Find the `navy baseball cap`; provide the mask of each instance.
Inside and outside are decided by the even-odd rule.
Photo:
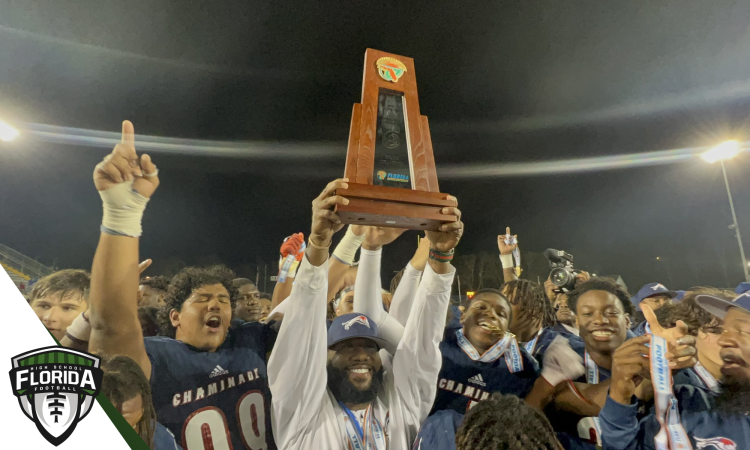
[[[750,312],[750,292],[745,292],[734,299],[730,301],[717,297],[709,295],[698,295],[695,300],[698,305],[711,314],[723,320],[725,317],[728,310],[733,307],[737,307],[743,309],[748,312]]]
[[[655,282],[644,285],[639,291],[638,291],[636,295],[631,298],[631,300],[635,306],[638,306],[641,301],[646,298],[657,295],[667,295],[674,299],[679,294],[675,291],[668,290],[663,284]]]
[[[372,340],[377,344],[379,348],[384,348],[387,342],[378,335],[378,327],[373,321],[363,314],[357,313],[351,313],[336,317],[332,323],[328,330],[327,339],[329,348],[338,343],[349,339],[358,338],[364,338]]]
[[[683,300],[687,292],[687,291],[682,290],[678,290],[677,292],[676,290],[677,296],[672,299],[678,302]]]
[[[742,282],[737,286],[735,290],[735,294],[740,295],[748,291],[750,291],[750,282]]]

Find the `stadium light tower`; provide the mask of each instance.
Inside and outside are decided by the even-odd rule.
[[[13,140],[19,136],[19,131],[7,123],[0,120],[0,141],[8,142]]]
[[[733,199],[729,185],[724,161],[732,158],[738,155],[742,150],[738,141],[730,140],[722,143],[713,148],[708,150],[700,155],[703,160],[709,163],[721,162],[722,171],[724,179],[733,220],[733,225],[729,228],[733,228],[736,234],[745,278],[745,281],[750,282],[750,274],[748,270],[748,263],[745,257],[741,236],[733,203]]]

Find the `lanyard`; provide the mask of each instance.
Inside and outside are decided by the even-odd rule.
[[[674,395],[673,391],[671,370],[668,365],[666,354],[668,350],[666,339],[652,334],[650,354],[652,381],[654,385],[656,416],[660,426],[660,430],[654,438],[655,448],[659,450],[693,449],[680,419],[677,400]]]
[[[466,354],[473,360],[487,363],[492,362],[498,359],[502,356],[505,356],[506,362],[511,373],[520,372],[523,368],[523,362],[519,346],[513,334],[506,331],[505,336],[495,344],[481,356],[464,335],[462,329],[456,329],[457,343]]]
[[[369,405],[365,412],[364,423],[365,428],[363,430],[357,419],[349,408],[341,401],[336,402],[341,410],[337,415],[340,427],[345,431],[348,439],[349,447],[352,450],[385,450],[387,447],[386,437],[380,422],[374,417],[372,404]]]
[[[587,371],[587,384],[599,384],[599,370],[598,366],[589,355],[588,351],[585,351],[584,358]]]
[[[693,368],[696,373],[703,382],[707,388],[709,388],[712,392],[717,393],[720,391],[719,385],[717,381],[705,367],[698,361]]]
[[[589,353],[585,350],[584,358],[587,374],[587,384],[599,384],[599,368],[595,361],[591,358]],[[597,417],[583,418],[579,423],[579,430],[580,432],[581,425],[586,423],[587,419],[591,419],[596,433],[597,444],[601,446],[601,428],[600,419]]]
[[[541,327],[540,329],[536,335],[532,340],[525,344],[525,347],[526,351],[533,355],[536,345],[537,342],[542,333],[543,329]]]
[[[520,270],[521,262],[521,257],[520,250],[517,245],[517,241],[516,237],[512,235],[506,234],[504,238],[504,242],[508,245],[512,245],[516,244],[516,248],[512,252],[513,257],[515,260],[515,272],[517,276],[521,276],[521,268]]]

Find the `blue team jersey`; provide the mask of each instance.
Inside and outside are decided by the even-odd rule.
[[[551,327],[547,327],[540,329],[539,333],[531,341],[524,343],[518,343],[523,347],[541,364],[544,353],[553,340],[560,334]]]
[[[457,431],[465,415],[452,410],[443,410],[437,412],[426,419],[424,423],[421,425],[419,433],[413,445],[412,450],[456,450],[456,445],[455,440]]]
[[[214,352],[201,351],[180,341],[164,337],[149,337],[144,340],[152,368],[150,381],[157,420],[169,429],[186,450],[275,449],[271,426],[271,399],[266,370],[266,355],[273,346],[277,332],[275,323],[267,324],[253,322],[230,328],[226,341]]]
[[[750,448],[750,416],[740,414],[732,415],[719,413],[713,410],[715,401],[713,395],[705,390],[691,386],[675,386],[674,391],[679,403],[681,422],[688,435],[693,448],[709,450],[742,450]],[[654,438],[661,427],[653,414],[638,421],[636,402],[630,405],[622,405],[607,397],[606,403],[600,414],[603,437],[603,448],[610,450],[651,450],[655,449]]]
[[[160,423],[156,422],[154,434],[154,450],[183,450],[181,446],[177,444],[174,436],[171,431],[170,431]]]
[[[552,327],[551,327],[553,331],[555,331],[562,336],[569,340],[582,341],[579,336],[571,332],[560,323],[558,322]]]
[[[673,375],[673,385],[683,385],[696,387],[716,395],[720,390],[718,381],[704,368],[699,363],[694,367],[688,368],[680,370]]]
[[[650,332],[650,327],[648,327],[648,322],[644,320],[631,328],[632,331],[635,336],[642,336],[649,332]]]
[[[566,449],[579,450],[592,450],[597,447],[585,439],[579,437],[578,425],[583,419],[590,420],[584,417],[567,411],[557,410],[552,403],[545,411],[560,441]],[[611,378],[611,371],[591,361],[583,375],[574,381],[578,383],[589,383],[589,376],[598,380],[597,384]],[[585,366],[587,361],[585,346],[582,340],[570,340],[571,348],[583,358]]]
[[[431,413],[446,409],[452,409],[460,413],[465,413],[473,402],[477,402],[487,398],[494,392],[500,392],[506,394],[512,394],[523,398],[529,393],[538,375],[538,365],[535,359],[521,347],[521,353],[522,369],[516,373],[511,373],[504,355],[491,362],[483,362],[472,360],[458,344],[456,334],[457,328],[448,327],[445,332],[444,338],[439,347],[442,355],[442,366],[438,378],[438,389]]]

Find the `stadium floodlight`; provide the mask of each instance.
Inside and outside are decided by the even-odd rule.
[[[7,142],[11,141],[15,139],[19,136],[20,132],[15,128],[5,122],[0,119],[0,141],[4,141]]]
[[[728,179],[724,161],[732,158],[738,155],[742,150],[739,143],[733,140],[723,142],[715,147],[705,152],[700,155],[703,160],[710,163],[720,162],[722,169],[724,180],[733,221],[733,223],[729,228],[734,230],[737,238],[740,256],[741,258],[745,281],[750,282],[750,273],[748,261],[745,257],[744,248],[742,242],[741,236]]]
[[[734,157],[741,152],[740,144],[735,140],[728,140],[700,154],[701,158],[708,163],[713,163],[730,159]]]

